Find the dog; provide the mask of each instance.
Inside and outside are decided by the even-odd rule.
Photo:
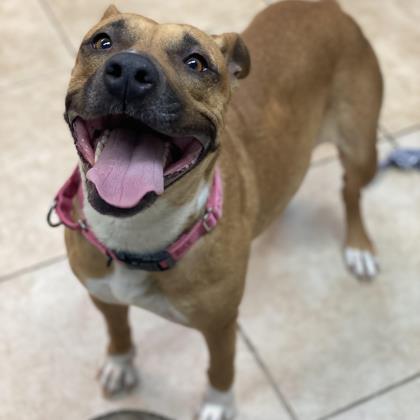
[[[257,15],[243,34],[229,33],[211,36],[190,25],[161,24],[139,15],[119,12],[112,4],[82,41],[72,73],[66,98],[65,118],[73,136],[78,154],[78,168],[57,196],[55,208],[65,226],[65,242],[72,271],[87,289],[93,302],[105,318],[109,335],[107,358],[98,376],[104,393],[108,397],[129,390],[137,384],[137,374],[133,362],[135,350],[128,321],[129,305],[139,306],[174,322],[197,329],[204,336],[209,352],[208,387],[197,415],[200,420],[232,420],[236,412],[233,392],[235,343],[238,309],[243,293],[251,242],[282,212],[300,186],[309,166],[313,148],[328,140],[336,145],[344,171],[343,199],[346,217],[344,260],[351,272],[359,278],[373,278],[378,271],[374,248],[363,223],[360,205],[361,190],[375,175],[377,158],[376,145],[378,121],[382,100],[383,83],[377,59],[370,45],[353,19],[344,13],[334,0],[316,2],[286,1],[269,6]]]

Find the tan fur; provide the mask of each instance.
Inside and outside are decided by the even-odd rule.
[[[252,66],[250,75],[239,84],[226,111],[230,95],[230,78],[226,76],[223,87],[209,94],[196,91],[189,81],[168,68],[168,76],[175,80],[190,108],[209,111],[219,127],[220,156],[211,155],[195,169],[163,194],[177,206],[189,200],[203,178],[210,179],[216,161],[221,168],[224,187],[224,202],[223,217],[215,230],[200,240],[174,269],[163,273],[150,273],[151,278],[166,297],[189,321],[190,326],[204,333],[210,352],[209,381],[218,390],[228,390],[232,384],[236,318],[242,296],[251,241],[282,211],[299,187],[309,166],[311,153],[323,134],[331,134],[339,150],[345,171],[344,201],[347,215],[347,243],[354,247],[372,250],[372,245],[363,226],[359,206],[360,189],[372,178],[376,168],[376,132],[382,94],[382,81],[377,61],[370,46],[353,20],[343,13],[334,1],[310,2],[287,1],[268,7],[256,17],[241,36],[250,51]],[[207,47],[225,75],[228,71],[226,58],[211,39],[191,26],[161,25],[134,15],[123,15],[128,19],[132,33],[142,34],[139,48],[153,54],[165,66],[165,58],[160,48],[187,31],[193,32]],[[75,232],[66,231],[66,241],[71,267],[82,282],[89,278],[103,276],[107,271],[104,258]],[[117,309],[96,303],[104,314],[109,326],[112,351],[128,347],[131,343],[125,319],[126,308]],[[87,62],[89,58],[78,56],[69,91],[79,90],[97,64]],[[113,314],[123,321],[123,334],[115,333]],[[116,19],[114,14],[105,19]]]

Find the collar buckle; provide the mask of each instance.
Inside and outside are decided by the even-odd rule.
[[[136,254],[128,252],[120,251],[113,251],[115,255],[119,261],[124,263],[129,268],[134,269],[138,269],[148,271],[155,271],[153,272],[165,271],[175,266],[176,262],[172,255],[168,251],[164,250],[164,251],[157,252],[152,254]]]

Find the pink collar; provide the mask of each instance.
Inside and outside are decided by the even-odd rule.
[[[223,194],[220,169],[216,167],[211,191],[208,198],[204,215],[193,225],[191,229],[185,232],[173,243],[163,250],[152,254],[135,254],[123,251],[113,250],[108,249],[104,244],[99,241],[84,219],[80,219],[76,222],[72,219],[73,200],[76,195],[82,209],[83,202],[83,194],[79,169],[76,167],[73,173],[57,193],[54,202],[47,215],[47,221],[50,226],[55,227],[63,224],[67,227],[74,230],[79,230],[88,241],[109,258],[109,263],[113,260],[126,264],[129,268],[151,271],[163,271],[173,267],[189,250],[201,237],[213,230],[222,215]],[[60,221],[55,223],[51,221],[53,210],[57,215]]]

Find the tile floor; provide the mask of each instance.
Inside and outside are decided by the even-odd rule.
[[[0,209],[0,292],[3,300],[0,306],[0,419],[84,419],[117,407],[140,407],[182,420],[190,419],[204,384],[205,348],[197,333],[171,324],[141,310],[133,310],[132,319],[139,348],[138,361],[142,371],[142,387],[127,399],[111,402],[101,399],[93,377],[103,353],[105,337],[102,321],[67,268],[61,232],[48,229],[43,216],[53,194],[74,165],[74,150],[62,118],[64,94],[74,54],[82,35],[96,20],[109,1],[5,0],[0,1],[0,33],[2,41],[0,92],[0,145],[0,192],[6,199]],[[417,420],[420,416],[420,318],[417,310],[420,294],[416,286],[420,271],[420,255],[418,250],[420,202],[419,173],[390,171],[379,174],[365,194],[365,217],[380,254],[382,273],[373,284],[359,284],[345,272],[338,247],[342,239],[342,213],[338,197],[340,170],[333,147],[323,146],[317,150],[305,183],[281,219],[255,242],[249,270],[246,294],[241,310],[237,390],[241,420],[311,420],[333,418],[339,420]],[[386,81],[386,98],[381,122],[380,151],[383,157],[395,146],[420,147],[420,43],[418,0],[339,0],[343,7],[359,21],[379,55]],[[270,1],[258,0],[228,0],[204,4],[197,0],[117,0],[121,10],[137,11],[160,20],[186,21],[211,32],[242,30],[253,15]]]

